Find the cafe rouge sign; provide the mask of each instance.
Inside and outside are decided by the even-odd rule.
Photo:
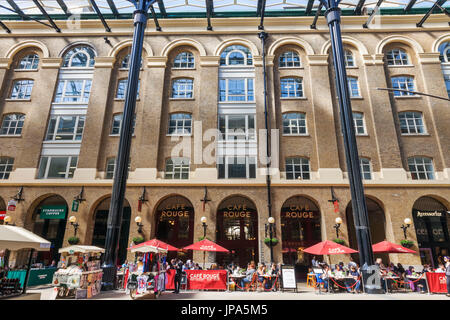
[[[67,209],[66,206],[56,205],[49,205],[45,206],[41,207],[40,215],[40,219],[63,219],[65,218]]]
[[[299,205],[290,205],[282,208],[281,213],[282,217],[284,218],[305,219],[313,219],[317,216],[315,214],[316,212],[306,207]]]

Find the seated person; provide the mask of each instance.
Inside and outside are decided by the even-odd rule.
[[[244,290],[245,289],[245,285],[246,283],[250,283],[252,281],[253,273],[256,272],[255,265],[256,264],[252,261],[248,266],[247,270],[245,274],[245,279],[244,277],[241,281],[241,286]]]
[[[427,289],[426,282],[424,278],[423,277],[419,279],[411,279],[413,280],[407,279],[409,280],[408,282],[412,291],[416,291],[418,292],[425,293]],[[406,272],[406,276],[419,277],[421,276],[421,274],[416,272],[414,267],[410,266],[408,270]]]
[[[358,281],[360,275],[355,266],[351,266],[350,268],[349,275],[354,279],[346,279],[345,282],[347,289],[348,292],[353,292],[351,293],[360,292],[360,287],[361,281]],[[355,282],[357,282],[356,284],[355,286]]]
[[[324,284],[324,289],[328,290],[329,284],[329,280],[331,276],[332,276],[331,271],[328,265],[326,264],[324,264],[323,267],[323,272],[324,273],[320,274],[319,278],[323,280]],[[320,286],[319,287],[320,289]]]
[[[443,264],[439,264],[439,267],[433,272],[440,273],[445,273],[446,271],[446,270]]]

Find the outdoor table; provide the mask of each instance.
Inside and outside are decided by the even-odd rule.
[[[349,276],[339,277],[331,276],[330,279],[332,279],[338,283],[340,283],[338,284],[344,287],[348,287],[347,286],[344,281],[350,279],[355,281],[356,283],[357,279],[356,281],[353,276]],[[332,281],[331,281],[333,286],[334,286],[334,282]],[[329,284],[329,289],[330,287],[330,282]],[[348,290],[346,289],[345,289],[346,291]]]
[[[388,280],[399,281],[400,279],[400,277],[398,276],[392,276],[382,275],[382,279],[386,280],[385,281],[385,289],[387,294],[389,290],[388,289]]]
[[[228,277],[232,278],[236,285],[237,282],[240,287],[241,280],[247,276],[245,275],[234,275],[232,274]],[[235,288],[234,286],[235,291],[237,291],[237,287],[235,284]]]
[[[405,276],[408,280],[415,281],[416,281],[415,284],[416,285],[420,284],[420,281],[419,279],[423,279],[424,282],[425,280],[425,284],[427,288],[428,292],[430,292],[428,284],[426,275],[413,276],[411,275],[407,275]],[[418,279],[419,281],[417,281]]]

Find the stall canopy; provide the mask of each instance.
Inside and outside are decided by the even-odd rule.
[[[372,246],[374,254],[375,253],[416,253],[416,251],[406,248],[402,246],[385,240]]]
[[[4,250],[7,249],[13,251],[23,249],[34,249],[38,251],[46,251],[50,250],[51,242],[21,227],[16,226],[4,225],[0,225],[0,250]]]
[[[70,253],[74,252],[87,253],[94,253],[99,252],[104,253],[105,251],[106,250],[99,247],[86,245],[74,245],[68,247],[62,248],[57,251],[60,253],[66,253],[64,252]]]

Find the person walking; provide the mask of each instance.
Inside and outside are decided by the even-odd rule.
[[[447,292],[447,297],[450,297],[450,258],[447,256],[445,256],[444,258],[446,273],[445,271],[446,276]]]
[[[174,293],[178,294],[180,289],[181,283],[181,279],[184,271],[183,270],[183,262],[180,260],[179,259],[175,265],[176,273],[174,279],[174,285],[175,289]]]

